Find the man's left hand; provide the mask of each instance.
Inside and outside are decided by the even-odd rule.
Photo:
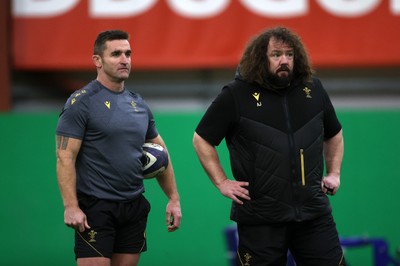
[[[326,194],[331,195],[335,195],[337,192],[340,186],[340,177],[339,175],[335,175],[331,174],[326,176],[322,179],[321,185],[322,191]]]
[[[182,217],[181,209],[179,200],[170,200],[167,205],[166,210],[166,220],[168,231],[168,232],[172,232],[177,230],[178,229],[179,229]]]

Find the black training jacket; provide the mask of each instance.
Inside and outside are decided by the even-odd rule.
[[[231,219],[239,223],[252,224],[310,220],[324,214],[331,212],[330,202],[321,189],[321,181],[324,169],[323,150],[323,142],[337,134],[342,129],[330,100],[320,81],[315,78],[310,83],[291,87],[280,91],[271,90],[237,79],[228,84],[207,111],[195,132],[213,144],[218,144],[219,140],[205,130],[211,128],[211,114],[217,112],[218,97],[224,98],[226,108],[228,102],[235,107],[227,109],[234,110],[234,120],[224,134],[229,151],[232,171],[234,178],[241,181],[249,181],[249,188],[251,199],[240,205],[233,202],[231,214]],[[214,132],[220,130],[215,122]],[[226,117],[233,116],[226,113]]]

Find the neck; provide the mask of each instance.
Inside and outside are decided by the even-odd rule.
[[[98,81],[104,86],[110,90],[116,92],[122,92],[124,89],[124,81],[114,82],[106,79],[102,79],[99,77],[97,77],[97,81]]]
[[[263,85],[264,87],[269,88],[273,90],[277,90],[277,91],[286,89],[287,88],[290,86],[290,82],[289,82],[286,84],[276,84],[267,79],[266,79]]]

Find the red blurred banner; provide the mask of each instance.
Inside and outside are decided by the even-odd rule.
[[[400,66],[400,0],[233,0],[80,0],[13,0],[12,4],[13,68],[18,69],[42,69],[81,70],[93,68],[91,57],[94,40],[99,32],[108,29],[122,29],[130,32],[133,55],[133,67],[137,69],[197,68],[216,68],[235,67],[248,40],[266,28],[281,25],[289,27],[300,35],[310,53],[313,64],[318,67]]]

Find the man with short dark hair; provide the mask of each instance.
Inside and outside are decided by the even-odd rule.
[[[131,50],[127,32],[119,30],[112,30],[99,33],[94,46],[93,62],[97,69],[97,78],[81,89],[73,93],[67,101],[60,115],[56,131],[57,173],[60,190],[65,210],[64,221],[66,225],[75,229],[75,255],[79,266],[94,265],[100,266],[123,265],[134,266],[138,264],[141,252],[146,251],[147,247],[145,232],[150,205],[143,195],[144,189],[142,163],[142,147],[145,142],[153,142],[161,145],[166,149],[165,143],[157,130],[152,112],[144,101],[141,96],[125,88],[124,82],[129,76],[131,68]],[[171,232],[179,228],[181,219],[180,201],[171,161],[166,170],[156,178],[169,200],[166,209],[167,230]]]

